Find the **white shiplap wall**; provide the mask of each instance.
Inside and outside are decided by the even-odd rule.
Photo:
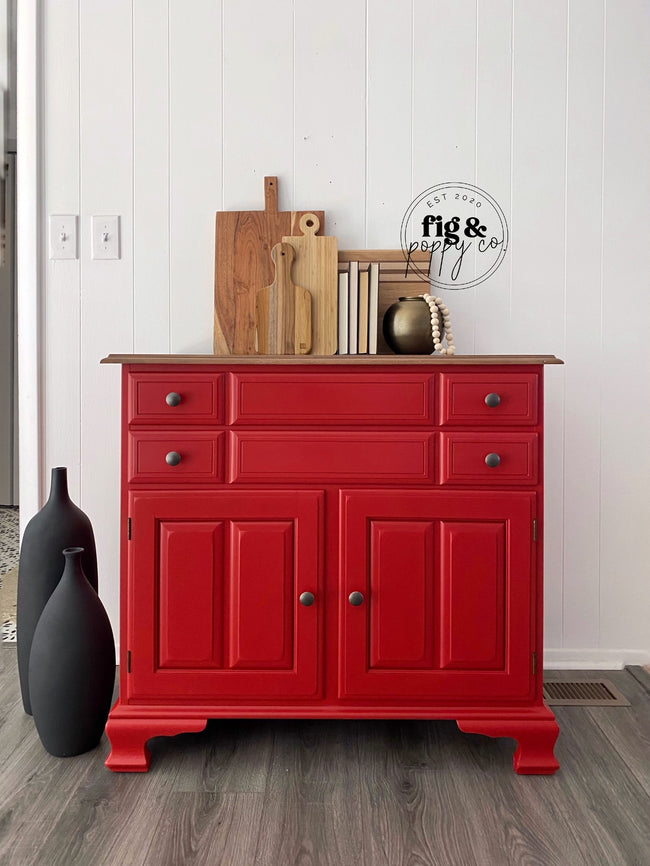
[[[98,541],[102,594],[116,627],[118,616],[119,369],[97,364],[109,352],[211,352],[214,211],[263,207],[263,175],[279,175],[281,208],[322,207],[341,247],[398,247],[401,216],[416,193],[443,180],[474,182],[489,191],[505,209],[512,234],[508,257],[489,282],[447,298],[454,315],[456,342],[462,352],[551,352],[564,358],[567,366],[547,368],[546,663],[603,666],[650,660],[650,497],[650,344],[648,340],[650,252],[645,235],[650,187],[648,97],[648,6],[644,0],[455,0],[335,0],[318,6],[305,0],[112,0],[43,0],[43,212],[80,214],[80,260],[43,263],[43,475],[54,465],[68,465],[72,493],[93,520]],[[90,215],[115,213],[122,216],[122,260],[92,262],[89,247]]]

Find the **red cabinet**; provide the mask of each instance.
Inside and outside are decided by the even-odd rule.
[[[556,359],[332,358],[328,359],[170,358],[168,363],[135,356],[106,359],[123,363],[122,600],[120,697],[106,726],[113,749],[106,764],[113,770],[140,771],[149,768],[147,738],[201,729],[211,717],[455,718],[463,730],[518,739],[515,768],[523,773],[549,773],[558,768],[552,750],[559,729],[543,701],[541,674],[542,628],[541,481],[543,364]]]

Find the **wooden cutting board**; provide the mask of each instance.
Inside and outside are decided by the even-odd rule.
[[[303,236],[283,236],[282,241],[289,244],[294,248],[296,255],[293,273],[295,281],[309,290],[312,296],[312,320],[313,324],[312,351],[313,355],[332,355],[337,352],[338,342],[337,332],[338,286],[338,243],[336,237],[316,236],[321,226],[321,221],[316,213],[308,213],[300,217],[299,226]]]
[[[276,268],[276,275],[272,284],[259,290],[256,295],[256,320],[258,353],[263,354],[306,354],[310,351],[312,342],[312,299],[309,291],[294,284],[291,275],[295,252],[290,244],[280,243],[273,247],[271,255]]]
[[[270,251],[286,235],[297,234],[300,218],[307,213],[315,213],[324,232],[325,220],[324,211],[278,212],[278,177],[265,177],[265,211],[246,211],[216,212],[214,350],[214,354],[256,354],[255,341],[255,312],[257,291],[273,283],[274,273]]]

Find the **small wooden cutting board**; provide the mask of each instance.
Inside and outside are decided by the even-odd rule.
[[[294,259],[294,250],[290,244],[280,243],[273,247],[271,254],[277,273],[272,284],[257,291],[256,298],[256,316],[257,348],[258,354],[282,354],[297,355],[306,354],[310,351],[312,343],[312,299],[309,291],[294,284],[291,277],[291,269]]]
[[[264,211],[225,211],[216,213],[215,268],[214,339],[213,346],[215,354],[255,355],[255,312],[257,291],[271,283],[274,277],[270,253],[273,246],[282,241],[283,236],[297,233],[300,216],[310,212],[278,212],[278,177],[264,177],[265,207]],[[323,211],[316,212],[324,231],[325,219]]]
[[[296,254],[293,275],[298,284],[308,289],[312,296],[312,318],[313,322],[312,351],[313,355],[335,355],[338,347],[337,327],[338,289],[338,243],[336,237],[316,236],[322,224],[316,213],[306,213],[299,219],[299,225],[302,235],[283,236],[282,242],[290,244],[294,249]]]

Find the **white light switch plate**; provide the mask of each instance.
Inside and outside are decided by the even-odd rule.
[[[91,216],[91,236],[92,240],[91,253],[93,259],[120,259],[120,216]]]
[[[53,260],[66,259],[77,259],[77,219],[76,215],[50,215],[49,224],[49,258]]]

